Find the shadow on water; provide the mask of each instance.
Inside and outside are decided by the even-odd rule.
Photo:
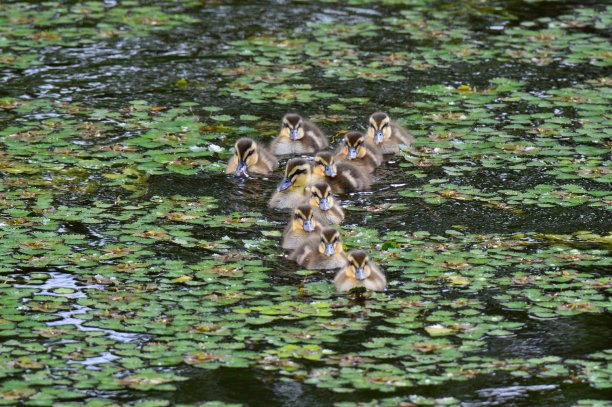
[[[401,190],[417,188],[423,183],[415,178],[407,178],[403,175],[404,169],[393,163],[387,163],[376,171],[377,181],[370,192],[347,194],[339,196],[344,205],[350,205],[360,208],[388,204],[406,204],[406,210],[376,212],[348,211],[347,224],[373,225],[379,230],[392,230],[398,226],[408,232],[424,230],[434,234],[440,234],[456,225],[466,226],[469,233],[509,233],[526,232],[568,234],[589,229],[596,233],[605,234],[612,230],[612,221],[606,208],[591,207],[586,204],[572,207],[558,207],[543,208],[535,205],[515,206],[516,211],[486,207],[482,202],[452,200],[436,205],[425,204],[422,200],[402,197],[398,194]],[[170,196],[174,195],[195,196],[211,195],[218,200],[219,211],[225,214],[233,212],[247,213],[258,210],[266,219],[279,223],[279,230],[289,216],[288,212],[268,210],[267,203],[282,175],[282,168],[275,173],[263,178],[242,179],[228,176],[224,174],[192,176],[170,175],[158,175],[150,177],[148,195]],[[482,179],[487,179],[484,190],[510,189],[525,185],[537,185],[548,181],[547,177],[529,172],[486,171],[488,177],[473,173],[459,184],[471,185]]]

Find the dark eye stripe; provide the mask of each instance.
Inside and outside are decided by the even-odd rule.
[[[298,169],[300,170],[295,170],[291,175],[291,177],[293,177],[306,172],[306,170],[304,169]]]

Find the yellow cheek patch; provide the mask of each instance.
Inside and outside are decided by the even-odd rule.
[[[357,156],[358,158],[362,158],[366,155],[367,151],[365,147],[362,145],[360,145],[357,149]]]

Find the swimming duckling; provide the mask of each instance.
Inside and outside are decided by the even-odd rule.
[[[309,162],[304,159],[298,158],[293,158],[286,163],[285,176],[270,200],[269,205],[270,208],[277,208],[281,209],[292,208],[303,202],[305,198],[309,196],[309,191],[307,188],[310,182],[311,176],[311,167]]]
[[[409,134],[403,127],[392,121],[386,113],[380,112],[376,112],[371,115],[369,119],[369,126],[367,132],[367,137],[369,141],[379,148],[382,154],[388,154],[397,153],[400,149],[400,145],[408,146],[414,141],[414,137]]]
[[[372,144],[368,142],[363,134],[357,131],[351,131],[346,134],[341,145],[338,150],[335,158],[339,162],[347,162],[369,173],[373,172],[382,162],[382,155]]]
[[[278,168],[279,163],[276,157],[259,145],[252,138],[239,138],[235,144],[235,152],[228,162],[226,170],[226,174],[233,174],[237,176],[243,175],[248,176],[247,171],[259,174],[267,174]]]
[[[326,182],[331,186],[333,193],[343,193],[347,192],[368,190],[372,182],[370,175],[360,170],[356,167],[348,163],[342,163],[336,164],[333,153],[326,151],[316,153],[313,171],[313,180]]]
[[[304,119],[299,114],[286,114],[282,120],[282,126],[279,134],[272,142],[270,146],[272,153],[279,155],[290,154],[301,154],[312,153],[329,147],[327,138],[320,128],[313,123]]]
[[[283,249],[294,249],[306,239],[313,236],[319,236],[321,230],[318,222],[314,218],[314,210],[308,205],[300,205],[295,208],[292,215],[292,219],[285,229],[283,234],[282,245]]]
[[[333,225],[342,223],[345,215],[338,203],[334,199],[330,185],[324,182],[319,182],[310,186],[310,191],[311,195],[308,202],[313,210],[315,218],[323,225]]]
[[[288,258],[295,261],[300,265],[309,269],[333,269],[343,267],[348,263],[340,240],[340,235],[336,229],[332,228],[324,228],[319,236],[310,238],[305,241],[292,252]]]
[[[364,287],[369,290],[376,291],[381,291],[385,289],[386,285],[386,279],[384,274],[380,268],[373,263],[365,252],[359,250],[355,250],[348,253],[347,259],[348,263],[335,277],[334,282],[338,291],[347,291],[356,287]]]

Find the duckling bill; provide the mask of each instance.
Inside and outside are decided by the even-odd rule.
[[[235,142],[235,152],[228,162],[226,169],[226,174],[232,174],[236,176],[248,176],[250,172],[260,174],[268,174],[277,168],[279,164],[276,157],[260,146],[251,138],[241,138]]]
[[[278,135],[272,142],[270,147],[272,152],[277,155],[294,154],[303,154],[312,153],[329,147],[327,138],[320,128],[313,123],[303,118],[297,114],[288,114],[283,117],[282,122],[281,129]]]
[[[376,291],[381,291],[385,289],[386,285],[386,277],[380,268],[373,263],[365,252],[358,250],[347,253],[347,259],[348,264],[335,276],[334,282],[338,291],[347,291],[357,287],[364,287],[369,290]]]

